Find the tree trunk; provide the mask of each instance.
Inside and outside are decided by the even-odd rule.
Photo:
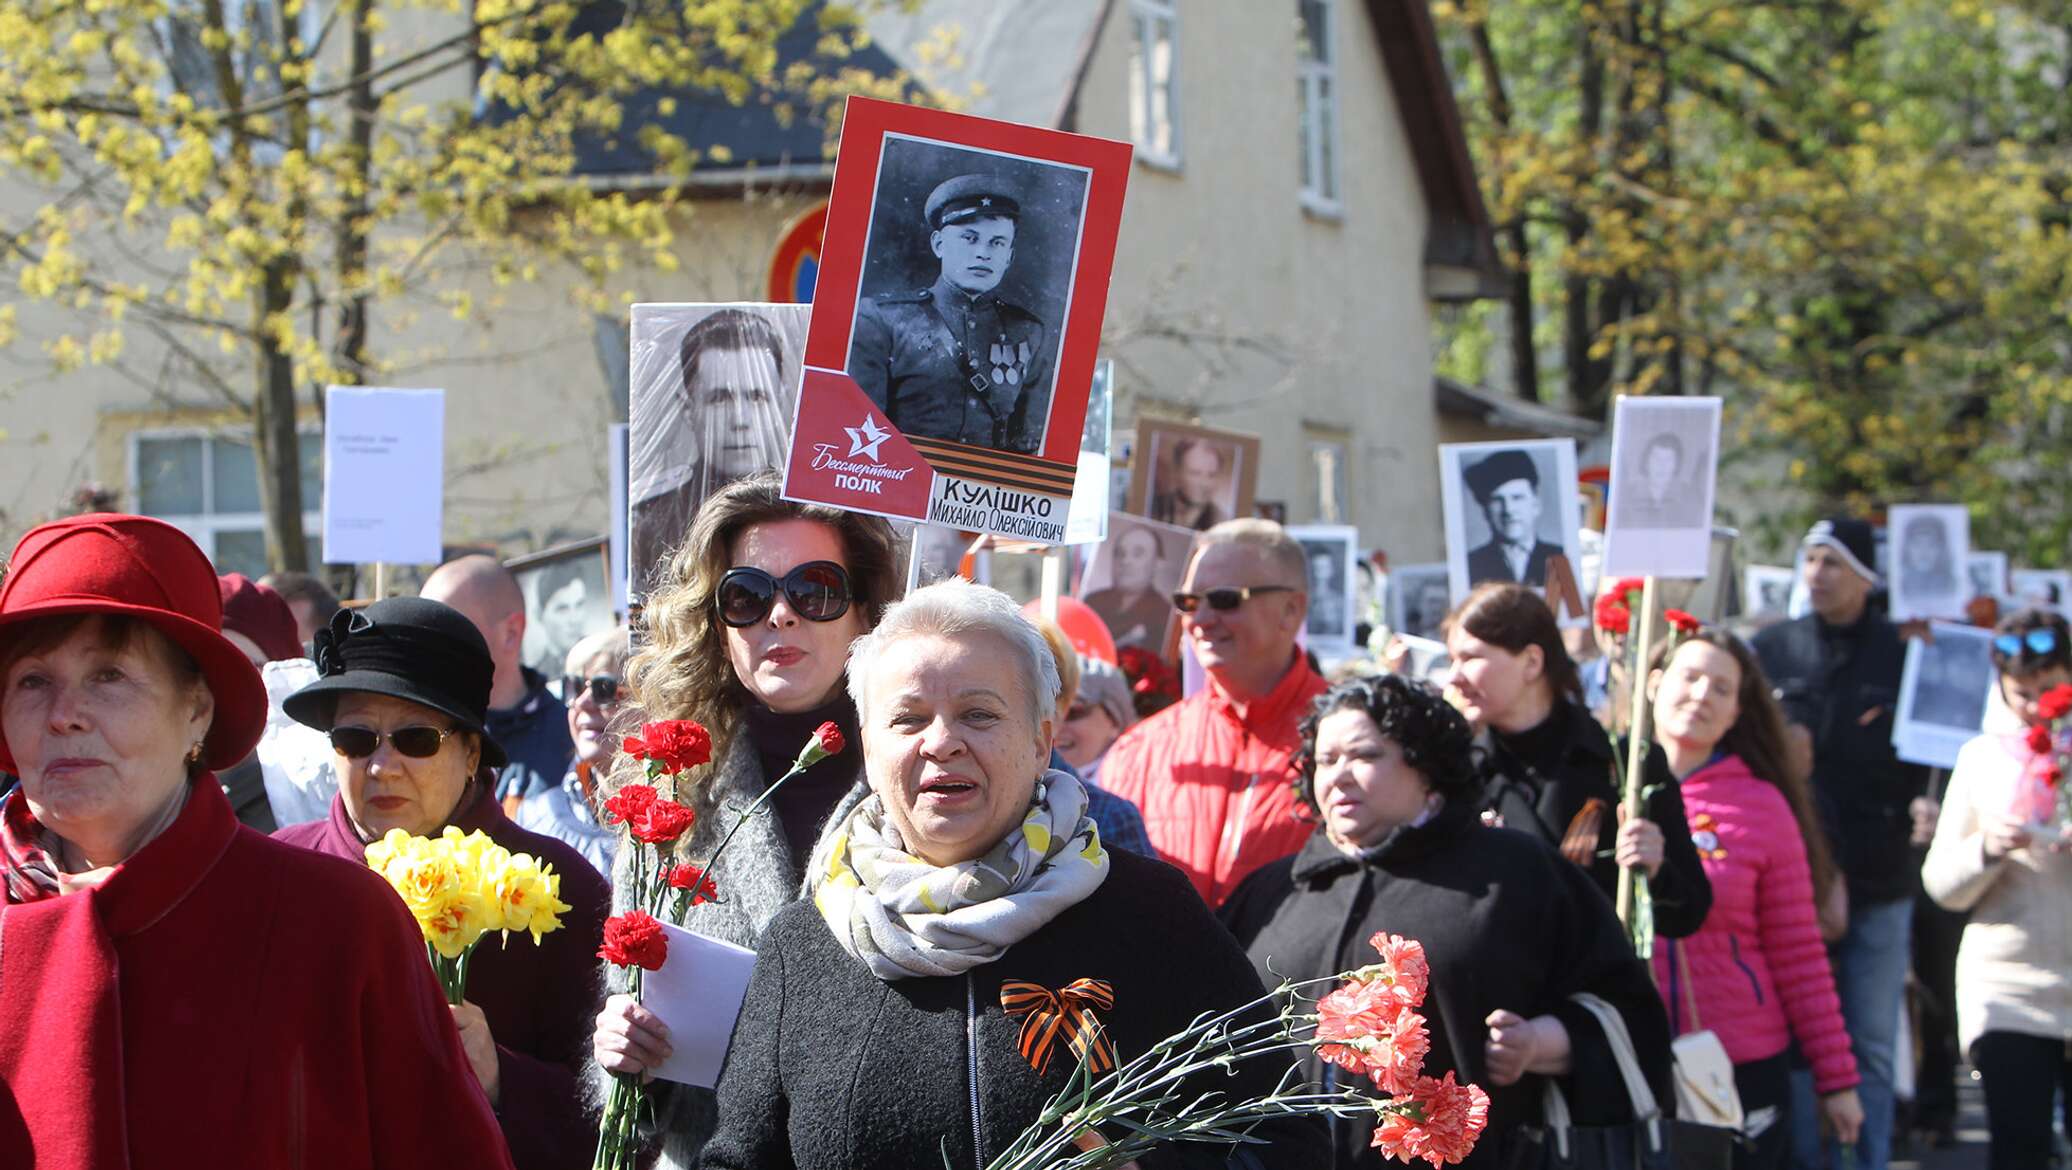
[[[256,442],[254,448],[265,515],[267,559],[272,571],[308,571],[309,565],[303,515],[293,362],[265,324],[277,314],[285,314],[292,308],[294,269],[292,262],[283,260],[267,266],[255,294],[255,316],[258,327],[254,422]]]
[[[1513,261],[1509,298],[1514,391],[1523,400],[1537,403],[1540,399],[1536,349],[1534,343],[1534,315],[1531,259],[1526,221],[1521,211],[1503,233]],[[1483,77],[1494,123],[1505,136],[1512,132],[1513,112],[1503,75],[1486,23],[1478,20],[1471,23],[1469,31],[1473,50]],[[1492,169],[1493,181],[1501,197],[1501,173]]]
[[[347,96],[348,130],[351,163],[358,182],[349,186],[336,225],[337,268],[340,297],[338,326],[333,348],[333,359],[343,382],[365,385],[369,371],[367,354],[369,298],[367,291],[368,224],[369,214],[367,193],[372,186],[370,171],[376,100],[370,75],[374,65],[370,19],[372,0],[353,0],[348,18],[352,27],[347,75],[353,79]]]

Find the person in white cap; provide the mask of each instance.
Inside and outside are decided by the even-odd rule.
[[[1897,628],[1871,605],[1877,584],[1873,530],[1864,520],[1839,516],[1815,523],[1802,541],[1802,574],[1814,612],[1757,634],[1753,646],[1789,718],[1810,730],[1814,749],[1813,784],[1846,881],[1849,904],[1848,929],[1833,952],[1838,990],[1862,1080],[1860,1091],[1865,1116],[1855,1164],[1863,1170],[1884,1170],[1890,1158],[1898,1020],[1910,953],[1910,933],[1918,866],[1910,844],[1912,803],[1925,794],[1926,769],[1898,760],[1891,737],[1904,661],[1904,642]],[[1819,1115],[1809,1106],[1795,1111],[1797,1158],[1808,1166],[1824,1165],[1811,1122]]]

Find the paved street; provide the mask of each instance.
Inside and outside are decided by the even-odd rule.
[[[1966,1071],[1959,1074],[1959,1115],[1956,1131],[1957,1143],[1953,1148],[1941,1150],[1909,1149],[1892,1161],[1892,1170],[1981,1170],[1985,1167],[1988,1137],[1981,1093],[1977,1083]]]

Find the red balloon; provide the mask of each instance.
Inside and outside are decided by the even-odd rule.
[[[1057,603],[1056,623],[1080,655],[1101,660],[1115,666],[1118,661],[1117,650],[1111,634],[1104,622],[1092,609],[1076,598],[1060,597]],[[1042,607],[1040,601],[1031,601],[1023,607],[1024,614],[1033,619],[1041,617]]]

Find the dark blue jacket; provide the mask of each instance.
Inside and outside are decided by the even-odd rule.
[[[491,737],[502,747],[510,760],[499,776],[496,792],[499,800],[513,796],[523,799],[558,787],[573,757],[573,744],[568,725],[566,708],[547,691],[545,677],[530,668],[522,668],[527,689],[524,699],[513,708],[488,711],[485,725]]]

